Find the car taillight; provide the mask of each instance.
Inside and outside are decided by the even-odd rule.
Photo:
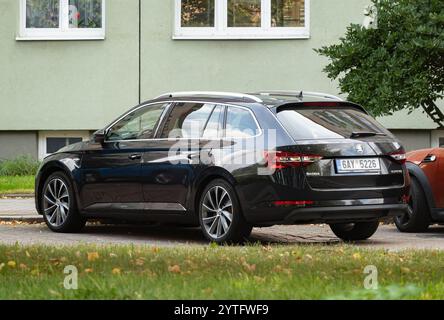
[[[406,154],[403,150],[402,152],[398,152],[389,154],[389,156],[397,162],[401,164],[405,164],[407,157],[406,158]]]
[[[280,151],[265,151],[265,158],[267,161],[270,168],[276,169],[280,169],[292,167],[302,167],[307,166],[322,159],[323,157],[318,155],[304,154],[288,152]]]

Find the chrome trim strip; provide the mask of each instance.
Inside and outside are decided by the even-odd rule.
[[[187,211],[185,207],[179,203],[144,202],[140,202],[122,203],[117,202],[115,203],[95,203],[85,208],[84,210],[89,211],[99,210],[108,211],[150,211],[148,210],[155,211],[176,211],[185,212]]]
[[[244,99],[247,98],[259,103],[260,103],[264,102],[259,98],[255,96],[249,94],[230,92],[205,91],[185,91],[183,92],[175,92],[165,93],[155,98],[155,99],[168,98],[174,98],[192,96],[212,96],[231,97],[240,98]]]
[[[157,203],[151,202],[153,203],[144,203],[144,210],[164,211],[181,211],[186,212],[187,210],[179,203]]]

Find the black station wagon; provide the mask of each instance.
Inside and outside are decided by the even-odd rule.
[[[83,142],[68,146],[47,157],[42,164],[36,178],[36,207],[51,230],[58,232],[79,232],[88,219],[108,219],[129,222],[158,222],[200,226],[204,234],[211,242],[236,242],[247,239],[253,227],[265,227],[280,224],[298,224],[327,223],[338,237],[348,241],[368,239],[376,232],[381,217],[404,215],[408,208],[409,180],[405,167],[405,151],[395,137],[372,118],[361,106],[322,93],[270,91],[252,94],[213,92],[193,92],[169,93],[134,107],[102,130],[97,131],[89,142]]]

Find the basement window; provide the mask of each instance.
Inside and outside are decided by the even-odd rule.
[[[174,39],[274,39],[309,38],[309,14],[310,0],[175,0],[175,22]]]
[[[20,0],[20,31],[17,40],[85,40],[104,39],[105,35],[105,0]]]

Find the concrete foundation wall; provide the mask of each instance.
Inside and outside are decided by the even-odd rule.
[[[23,155],[29,155],[37,159],[38,153],[38,147],[37,132],[31,131],[23,132],[25,131],[15,132],[14,131],[8,132],[0,132],[0,160],[11,159]]]
[[[397,136],[404,146],[404,148],[408,151],[427,148],[431,148],[431,131],[427,130],[391,130],[392,133]]]

